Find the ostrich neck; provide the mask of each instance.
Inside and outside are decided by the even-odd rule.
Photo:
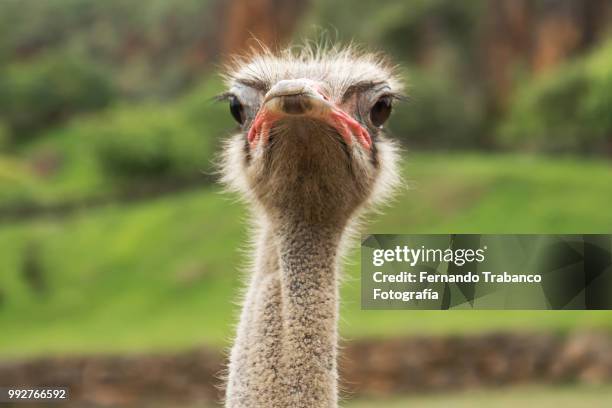
[[[337,373],[336,362],[338,306],[337,260],[342,229],[335,225],[320,225],[296,221],[284,223],[277,231],[276,241],[278,248],[282,311],[282,356],[285,369],[287,392],[292,398],[290,407],[312,407],[331,408],[337,406]]]
[[[226,408],[337,408],[337,327],[338,307],[337,260],[343,223],[318,224],[301,221],[292,222],[286,219],[278,222],[267,221],[262,224],[257,245],[255,266],[245,298],[235,343],[230,356],[226,403]]]

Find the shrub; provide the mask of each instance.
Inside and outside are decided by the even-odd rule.
[[[212,151],[212,137],[188,120],[180,110],[152,105],[134,108],[116,108],[94,121],[90,121],[85,125],[88,130],[81,130],[93,137],[95,144],[95,153],[105,172],[111,176],[130,181],[141,181],[149,178],[155,180],[164,179],[180,179],[195,178],[204,171],[209,171]]]
[[[8,128],[5,124],[0,121],[0,152],[7,150],[10,144],[10,132]]]
[[[77,113],[102,108],[112,100],[114,93],[110,79],[94,64],[68,55],[54,55],[12,64],[0,71],[0,118],[9,128],[13,142],[27,138],[49,125],[58,123]]]
[[[414,70],[409,73],[407,81],[408,85],[408,102],[398,104],[389,126],[393,135],[400,138],[404,144],[410,147],[465,148],[476,144],[481,134],[484,114],[482,99],[476,94],[472,94],[468,91],[461,89],[459,84],[441,75]]]
[[[604,152],[611,153],[612,141],[612,116],[609,111],[612,104],[612,42],[596,50],[592,54],[561,67],[547,74],[538,76],[520,88],[513,99],[509,112],[498,132],[499,142],[506,146],[515,146],[537,151],[558,152],[571,152],[591,154]]]

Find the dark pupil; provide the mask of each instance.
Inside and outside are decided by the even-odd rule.
[[[370,115],[372,123],[376,126],[381,126],[387,120],[390,115],[391,111],[391,103],[389,98],[382,98],[378,100],[371,110]]]
[[[230,102],[230,111],[233,117],[238,123],[243,124],[244,120],[243,111],[243,107],[242,105],[236,97],[231,97]]]

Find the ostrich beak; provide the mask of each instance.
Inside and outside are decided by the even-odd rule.
[[[368,131],[358,122],[340,108],[328,100],[321,90],[319,84],[311,80],[303,78],[291,80],[282,80],[275,84],[266,94],[262,105],[248,133],[248,140],[252,147],[260,140],[267,141],[272,124],[283,117],[294,116],[302,116],[321,121],[336,129],[347,145],[351,145],[355,137],[365,149],[370,149],[372,143]]]
[[[325,98],[314,81],[303,79],[297,79],[295,80],[283,80],[274,85],[265,96],[264,101],[264,105],[267,110],[272,113],[291,115],[300,115],[305,114],[312,117],[321,116],[332,111],[332,106]]]

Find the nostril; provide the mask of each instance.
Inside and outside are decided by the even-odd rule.
[[[284,96],[282,99],[282,109],[285,113],[290,114],[302,114],[311,109],[311,104],[310,99],[302,95],[291,95],[289,96]]]

